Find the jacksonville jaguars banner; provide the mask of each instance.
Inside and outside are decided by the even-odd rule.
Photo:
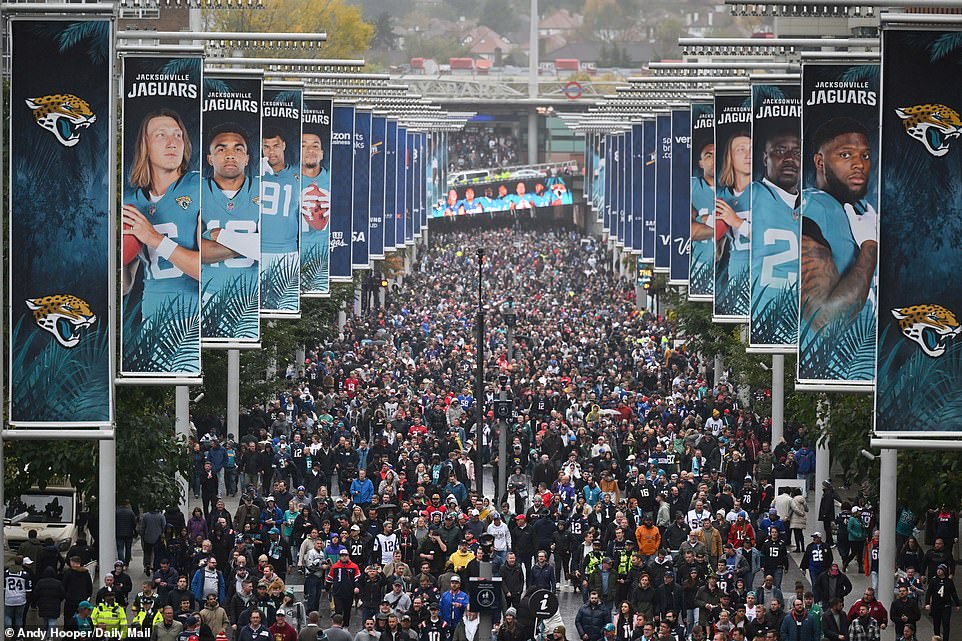
[[[351,242],[353,219],[352,202],[354,194],[353,180],[355,155],[354,144],[355,108],[351,103],[335,103],[333,107],[331,153],[331,178],[330,239],[330,282],[352,282],[352,246]]]
[[[672,149],[671,138],[671,113],[656,115],[655,209],[655,251],[654,272],[659,273],[670,273],[670,253],[671,249],[670,216],[671,153]]]
[[[714,232],[715,244],[713,322],[747,322],[750,309],[750,268],[752,151],[751,134],[751,98],[748,92],[718,93],[715,97],[715,209]]]
[[[957,383],[962,372],[962,325],[958,322],[962,306],[962,295],[957,282],[961,266],[957,241],[960,225],[957,214],[962,206],[962,161],[959,137],[962,132],[962,87],[946,79],[955,77],[962,59],[962,31],[941,29],[901,30],[886,27],[882,33],[882,114],[880,214],[886,223],[879,228],[878,327],[875,432],[890,435],[958,435],[962,428],[962,394]]]
[[[429,162],[426,146],[426,133],[420,132],[416,135],[417,155],[418,161],[416,167],[416,173],[414,179],[416,198],[414,237],[419,240],[422,237],[425,224],[426,196],[427,169]]]
[[[657,147],[656,123],[654,119],[644,120],[642,132],[642,214],[644,219],[642,233],[642,251],[641,262],[648,264],[653,264],[655,259],[655,207]]]
[[[261,311],[263,317],[288,317],[300,313],[300,293],[301,267],[300,244],[301,149],[303,110],[303,86],[295,83],[274,83],[265,85],[263,92],[261,182]]]
[[[201,56],[159,57],[132,55],[123,57],[122,104],[123,108],[121,192],[122,196],[121,281],[122,304],[121,345],[121,371],[123,375],[198,375],[201,364],[200,248],[198,242],[201,201],[201,116],[202,60]]]
[[[405,181],[406,185],[405,222],[404,231],[405,245],[413,246],[416,231],[415,226],[417,202],[417,180],[419,157],[417,142],[418,135],[415,131],[407,130],[407,160]]]
[[[113,419],[113,374],[111,290],[113,208],[114,126],[112,115],[112,21],[100,19],[57,21],[11,19],[8,45],[10,49],[9,209],[10,423],[22,427],[107,427]],[[144,240],[156,242],[156,236],[143,233]]]
[[[606,158],[606,151],[607,137],[600,134],[593,134],[595,152],[594,157],[592,177],[591,201],[596,214],[597,220],[604,225],[604,189]]]
[[[870,391],[875,374],[878,174],[879,140],[879,65],[873,63],[841,64],[817,63],[802,65],[802,187],[799,292],[798,388],[834,388]]]
[[[397,168],[397,121],[389,117],[386,122],[385,145],[384,143],[385,156],[384,179],[384,249],[386,254],[395,251],[396,230]]]
[[[257,342],[260,334],[260,179],[259,144],[261,139],[262,73],[233,71],[206,75],[204,79],[203,128],[206,159],[202,192],[201,280],[202,312],[201,335],[207,346],[237,342]]]
[[[752,83],[752,164],[751,213],[753,232],[751,239],[751,299],[749,345],[754,349],[793,354],[797,348],[798,320],[798,289],[800,214],[801,122],[800,85],[796,83]]]
[[[355,109],[353,197],[352,235],[351,239],[352,255],[352,270],[366,270],[370,268],[370,257],[368,240],[370,223],[369,199],[370,193],[370,143],[372,111],[359,108]]]
[[[631,141],[630,133],[625,133],[614,136],[613,155],[614,162],[611,174],[611,195],[612,223],[615,227],[616,246],[624,249],[627,232],[627,224],[623,202],[626,193],[625,186],[626,179],[625,164],[626,153]]]
[[[616,235],[617,227],[613,223],[611,215],[611,192],[612,176],[614,173],[614,154],[615,134],[606,134],[604,137],[604,149],[603,174],[600,180],[600,191],[601,195],[600,199],[602,216],[602,224],[603,232],[612,236]]]
[[[670,182],[670,232],[672,241],[670,255],[670,268],[669,285],[688,285],[690,258],[691,209],[689,200],[691,153],[691,111],[687,108],[678,108],[671,111],[671,159]]]
[[[690,238],[691,242],[688,299],[694,301],[713,301],[714,285],[715,238],[714,231],[715,183],[714,106],[713,102],[694,102],[691,106],[691,157],[689,198],[690,206]]]
[[[385,193],[385,178],[386,156],[385,150],[387,121],[384,115],[375,114],[372,118],[371,142],[370,188],[369,211],[369,235],[370,253],[372,259],[383,259],[385,254],[384,242],[385,238],[384,219]]]
[[[332,100],[307,93],[303,99],[300,152],[301,172],[300,229],[301,285],[302,295],[306,297],[330,297],[331,193],[331,178],[330,167]]]

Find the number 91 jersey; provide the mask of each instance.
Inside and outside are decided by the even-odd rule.
[[[265,173],[261,178],[261,240],[263,253],[285,254],[298,251],[298,239],[300,203],[300,173],[288,166],[276,174]]]

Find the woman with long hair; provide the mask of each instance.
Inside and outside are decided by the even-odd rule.
[[[724,278],[728,280],[748,269],[751,232],[751,193],[748,188],[751,183],[752,145],[750,133],[746,131],[740,131],[733,134],[726,144],[717,178],[715,206],[716,232],[717,243],[715,258],[717,263],[723,263]],[[724,233],[720,235],[719,223]]]
[[[620,641],[627,641],[632,639],[635,626],[635,613],[630,603],[624,599],[619,605],[613,620],[616,632],[616,638]]]

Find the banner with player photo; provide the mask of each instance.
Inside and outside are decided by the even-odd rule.
[[[604,193],[605,177],[607,136],[599,134],[593,134],[596,152],[592,178],[592,202],[596,213],[597,219],[602,224],[604,232]]]
[[[122,196],[121,281],[122,304],[121,325],[121,371],[123,375],[198,375],[201,368],[201,316],[200,293],[201,256],[198,241],[202,179],[201,98],[203,60],[201,56],[161,57],[133,55],[123,57],[122,103],[123,115],[121,192]]]
[[[794,353],[797,349],[798,323],[798,288],[800,217],[801,120],[800,89],[799,83],[752,83],[752,173],[754,180],[752,187],[751,286],[751,301],[749,343],[751,348],[780,353]]]
[[[690,258],[691,207],[689,198],[691,157],[691,113],[689,109],[672,109],[671,118],[671,137],[670,224],[671,243],[669,285],[688,285]]]
[[[962,294],[957,283],[961,260],[958,251],[962,174],[962,140],[962,86],[947,79],[955,78],[962,58],[962,32],[956,27],[930,27],[918,30],[882,29],[882,114],[880,214],[886,223],[879,228],[878,321],[875,434],[890,436],[957,436],[962,429],[962,396],[958,384],[962,363],[962,324]]]
[[[353,219],[353,207],[352,203],[354,192],[353,180],[355,155],[354,148],[355,107],[351,104],[345,103],[334,103],[332,119],[331,164],[330,253],[330,282],[352,282],[352,249],[351,242]]]
[[[604,137],[604,170],[600,180],[601,190],[601,194],[600,198],[602,215],[602,224],[603,232],[611,236],[616,236],[617,230],[617,226],[613,223],[611,213],[611,192],[612,176],[614,172],[614,154],[615,134],[606,134]]]
[[[367,109],[356,108],[354,115],[354,161],[352,214],[351,257],[352,270],[369,270],[371,265],[368,240],[370,223],[369,199],[370,195],[370,141],[372,112]]]
[[[625,209],[623,203],[626,196],[626,173],[627,169],[625,160],[628,156],[627,151],[631,143],[631,134],[628,132],[615,135],[613,141],[613,163],[611,175],[611,199],[612,223],[614,227],[615,245],[620,248],[624,248],[628,228]]]
[[[426,142],[427,134],[423,132],[419,132],[416,136],[417,152],[416,156],[418,160],[417,167],[417,172],[415,176],[416,200],[416,206],[414,219],[415,223],[415,228],[414,238],[419,239],[422,237],[426,219],[425,214],[427,204],[426,197],[427,173],[429,158],[427,153]]]
[[[654,269],[655,273],[670,273],[671,236],[670,231],[670,195],[671,173],[671,113],[657,114],[655,123],[656,129],[655,198],[655,254]]]
[[[409,129],[407,133],[407,160],[405,181],[406,185],[406,204],[404,233],[405,244],[410,246],[414,245],[415,226],[417,202],[417,191],[416,187],[419,159],[417,141],[417,133]]]
[[[746,92],[715,94],[715,210],[714,233],[715,243],[713,317],[714,322],[747,322],[750,309],[750,268],[752,151],[751,136],[751,95]]]
[[[301,147],[303,108],[303,86],[296,83],[266,83],[263,90],[261,184],[261,242],[262,258],[260,267],[261,283],[261,313],[266,317],[295,315],[300,313],[300,244]]]
[[[330,297],[330,237],[331,178],[330,165],[332,100],[307,93],[303,99],[300,152],[301,174],[300,231],[301,283],[302,297]]]
[[[9,290],[8,309],[10,316],[9,423],[21,427],[105,427],[113,421],[112,276],[113,183],[115,142],[111,66],[113,60],[111,19],[44,20],[10,19],[7,45],[10,49],[9,158]]]
[[[372,259],[383,259],[385,255],[385,249],[384,242],[385,238],[384,219],[385,193],[385,178],[386,156],[385,150],[387,121],[384,115],[376,114],[372,118],[371,139],[370,191],[369,208],[369,235],[370,253]]]
[[[715,238],[714,233],[715,182],[714,107],[713,102],[694,102],[691,106],[691,157],[689,198],[690,208],[690,230],[689,237],[691,241],[688,298],[692,301],[713,301],[714,285]]]
[[[262,75],[258,72],[231,71],[205,75],[203,126],[206,160],[202,193],[202,240],[201,245],[202,337],[207,346],[235,342],[256,342],[260,335],[260,178],[259,145],[261,138]]]
[[[871,391],[875,372],[878,177],[877,166],[879,154],[879,65],[874,63],[815,63],[802,65],[802,188],[799,291],[800,299],[797,389],[830,387],[855,391]]]

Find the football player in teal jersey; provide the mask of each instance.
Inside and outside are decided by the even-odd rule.
[[[799,234],[799,187],[801,148],[800,136],[794,130],[780,130],[772,133],[765,142],[763,158],[765,169],[762,179],[753,183],[751,192],[752,214],[759,232],[751,242],[753,317],[774,304],[782,292],[795,286],[798,278]],[[764,338],[779,343],[792,343],[796,341],[797,327],[774,327],[775,335]]]
[[[144,269],[144,285],[142,315],[145,325],[162,306],[174,300],[196,308],[200,273],[200,256],[198,244],[199,204],[199,173],[188,171],[192,151],[189,135],[179,114],[169,109],[162,109],[149,114],[141,121],[122,210],[123,234],[135,238],[143,245],[136,259],[123,266],[123,295],[130,291],[141,264]]]
[[[864,198],[868,190],[872,161],[868,132],[862,124],[850,118],[843,117],[828,121],[817,129],[813,138],[815,152],[816,188],[804,190],[802,213],[800,304],[802,321],[817,330],[832,322],[852,322],[862,314],[873,314],[871,299],[878,252],[877,231],[877,215],[874,209]]]
[[[511,211],[522,209],[530,209],[534,207],[532,202],[531,195],[526,193],[526,186],[523,181],[519,181],[516,185],[516,193],[504,199],[505,201]]]
[[[207,161],[213,169],[212,176],[204,181],[202,220],[204,227],[203,237],[207,242],[201,244],[202,270],[202,291],[205,304],[201,335],[212,338],[257,338],[258,319],[245,319],[242,326],[224,327],[225,319],[213,315],[220,305],[208,303],[229,296],[238,300],[237,304],[246,308],[251,300],[257,301],[259,285],[260,237],[259,226],[260,216],[258,179],[247,176],[246,170],[250,159],[247,133],[237,123],[225,123],[215,126],[210,134]]]
[[[320,134],[304,128],[301,140],[301,243],[303,288],[307,291],[325,293],[329,288],[329,266],[328,262],[330,237],[329,223],[330,217],[330,173],[324,162],[325,152]]]
[[[285,155],[287,144],[282,131],[278,127],[265,128],[262,138],[264,160],[261,181],[261,226],[262,240],[261,277],[264,285],[261,289],[261,309],[278,310],[284,308],[285,303],[279,293],[297,289],[300,257],[298,251],[300,180],[300,167],[294,167],[286,163]],[[294,282],[290,283],[279,282],[267,283],[268,279],[282,279],[288,274],[293,274]],[[294,306],[284,311],[296,311],[296,300]]]
[[[747,284],[749,264],[751,229],[751,136],[746,132],[736,132],[727,142],[717,180],[715,207],[716,229],[720,220],[726,233],[717,241],[715,259],[717,265],[715,290],[716,296],[723,287],[741,287],[741,279]],[[747,313],[748,302],[746,298],[744,309],[731,311]]]
[[[715,203],[714,143],[709,141],[700,147],[698,159],[698,175],[691,177],[690,199],[692,212],[691,216],[691,267],[697,273],[705,273],[707,280],[704,284],[710,292],[714,255],[714,215]],[[696,276],[695,280],[701,280]]]

